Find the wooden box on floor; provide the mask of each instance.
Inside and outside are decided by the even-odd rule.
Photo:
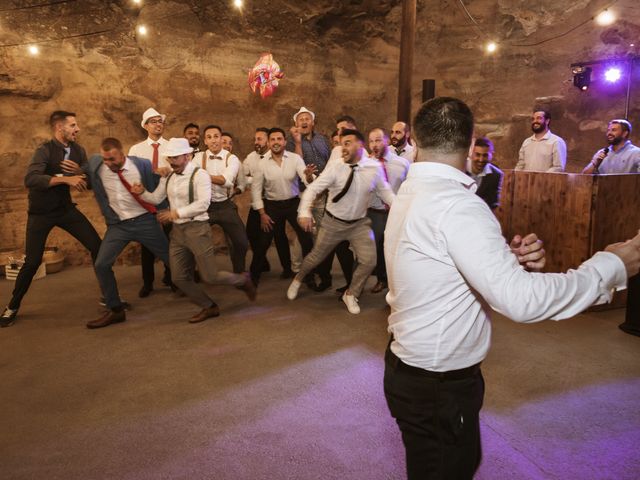
[[[500,207],[495,211],[506,237],[510,239],[516,234],[534,232],[544,241],[547,257],[545,272],[564,272],[577,266],[607,245],[634,237],[640,227],[640,174],[600,175],[533,172],[505,170]],[[625,306],[626,291],[618,294],[610,307]]]

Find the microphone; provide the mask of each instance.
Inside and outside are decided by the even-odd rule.
[[[603,154],[604,152],[605,156],[607,155],[609,151],[609,147],[608,146],[603,149]]]

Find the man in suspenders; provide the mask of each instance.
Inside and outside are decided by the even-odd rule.
[[[222,148],[221,139],[222,130],[219,126],[211,125],[206,127],[203,132],[205,143],[209,149],[194,156],[193,161],[194,165],[200,167],[210,176],[211,188],[211,201],[208,211],[210,225],[219,224],[230,242],[230,254],[234,273],[245,273],[245,259],[248,247],[248,240],[244,225],[238,214],[237,207],[231,199],[234,193],[234,182],[242,165],[237,157]]]
[[[201,307],[201,311],[190,318],[189,323],[197,323],[220,314],[219,306],[209,297],[200,284],[194,281],[194,263],[197,264],[200,277],[205,283],[232,285],[244,291],[251,300],[255,300],[256,290],[248,274],[231,273],[217,270],[211,230],[207,211],[211,200],[211,180],[208,173],[190,160],[193,149],[185,138],[171,138],[163,152],[171,165],[173,173],[161,181],[154,192],[145,192],[144,185],[135,184],[131,189],[145,201],[156,205],[168,198],[171,209],[158,212],[158,219],[164,223],[173,222],[170,237],[169,259],[174,282],[192,301]]]

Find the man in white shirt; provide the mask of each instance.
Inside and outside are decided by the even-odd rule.
[[[640,234],[628,242],[612,245],[569,273],[531,273],[523,268],[538,269],[544,264],[543,251],[534,234],[513,239],[510,249],[502,236],[499,223],[484,201],[474,194],[474,180],[463,173],[473,133],[473,116],[466,104],[454,98],[439,97],[422,104],[412,124],[418,147],[417,160],[411,167],[391,209],[386,230],[385,249],[389,278],[387,301],[390,305],[389,328],[392,337],[386,353],[384,387],[389,409],[400,427],[405,447],[409,479],[436,478],[471,479],[480,461],[479,411],[483,402],[484,386],[480,365],[489,350],[491,328],[484,301],[494,309],[518,322],[535,322],[547,319],[559,320],[571,317],[593,304],[610,301],[613,288],[623,288],[629,275],[637,273],[640,268]]]
[[[192,155],[192,156],[200,152],[200,132],[199,125],[194,123],[188,123],[183,130],[183,137],[187,139],[190,146],[194,149]]]
[[[299,155],[285,150],[285,131],[276,127],[269,130],[268,141],[270,152],[259,163],[253,175],[252,188],[252,207],[260,214],[260,238],[250,266],[251,277],[257,286],[263,269],[264,258],[276,231],[283,235],[287,221],[293,229],[300,243],[304,255],[309,254],[313,245],[312,235],[301,228],[297,221],[297,209],[300,201],[298,177],[303,183],[308,184],[313,181],[314,165],[306,166],[303,160]],[[283,259],[285,263],[283,274],[289,275],[291,271],[291,259],[287,242],[287,249]],[[309,284],[314,280],[309,278]]]
[[[369,135],[369,149],[371,153],[371,158],[379,162],[386,180],[395,194],[406,177],[410,164],[408,160],[395,154],[389,147],[389,136],[383,128],[374,128]],[[387,275],[384,254],[384,232],[388,218],[389,206],[376,194],[371,200],[368,210],[367,215],[371,220],[371,226],[375,236],[377,259],[377,263],[374,272],[378,281],[370,291],[377,294],[387,288]]]
[[[414,162],[415,148],[411,143],[410,134],[410,126],[405,122],[400,121],[393,124],[390,134],[390,141],[397,155],[406,159],[410,162]]]
[[[143,114],[141,124],[142,128],[146,130],[148,134],[147,139],[130,147],[128,156],[145,159],[151,163],[152,171],[158,175],[157,180],[162,176],[168,175],[171,170],[170,166],[167,161],[160,153],[160,149],[162,145],[166,144],[167,140],[162,137],[164,130],[166,115],[160,113],[153,108],[149,108]],[[146,247],[141,246],[141,262],[143,281],[143,285],[139,292],[139,297],[143,298],[149,296],[153,289],[153,285],[155,277],[154,265],[155,257]],[[172,287],[170,270],[166,264],[162,283]],[[170,224],[163,228],[168,239]],[[161,209],[167,206],[162,204]]]
[[[243,175],[239,177],[239,187],[241,191],[252,185],[252,180],[259,163],[269,153],[268,138],[269,129],[265,127],[257,127],[254,136],[254,151],[248,154],[243,162],[241,170]],[[257,250],[260,237],[260,213],[251,206],[250,206],[246,222],[246,231],[249,243],[254,256]],[[289,250],[288,238],[285,231],[274,232],[274,241],[283,271],[286,271],[286,263],[284,259],[290,255]],[[271,268],[267,258],[263,258],[263,272],[269,272]]]
[[[104,217],[107,227],[94,267],[98,278],[108,311],[98,319],[87,323],[88,328],[100,328],[126,320],[124,305],[120,297],[112,267],[118,256],[130,241],[139,242],[167,265],[169,264],[168,251],[168,240],[156,218],[157,207],[143,200],[131,190],[133,184],[142,183],[146,189],[154,190],[157,185],[157,176],[152,171],[151,163],[146,159],[124,155],[121,142],[114,138],[105,138],[101,144],[101,153],[91,157],[85,171],[90,180],[94,195]]]
[[[291,300],[296,298],[303,279],[342,241],[349,241],[356,254],[358,260],[350,285],[341,298],[350,313],[355,314],[361,313],[358,301],[366,282],[376,263],[376,247],[372,236],[371,221],[367,216],[367,209],[375,192],[389,205],[393,202],[394,196],[378,161],[368,158],[364,148],[365,138],[358,130],[342,130],[341,139],[344,154],[343,161],[326,168],[323,172],[304,192],[299,209],[298,222],[307,232],[313,228],[313,219],[310,209],[315,196],[328,189],[329,199],[313,250],[303,260],[300,271],[293,280],[287,292],[287,297]]]
[[[522,145],[519,152],[519,159],[515,168],[517,170],[522,170],[546,172],[563,172],[566,166],[567,150],[565,142],[562,138],[552,133],[549,127],[551,118],[549,112],[541,109],[536,109],[533,113],[531,121],[531,128],[534,134],[525,140]]]
[[[162,151],[172,167],[173,173],[163,179],[156,190],[152,192],[146,192],[142,184],[133,185],[133,191],[151,204],[158,204],[168,198],[171,209],[158,212],[158,220],[164,223],[173,222],[173,227],[170,234],[170,248],[169,253],[174,282],[192,301],[201,307],[201,311],[189,319],[189,323],[197,323],[220,314],[219,306],[215,302],[194,279],[194,268],[197,264],[201,279],[208,284],[219,284],[232,285],[245,291],[250,300],[255,300],[255,288],[248,274],[235,274],[217,270],[212,235],[207,212],[211,198],[211,180],[207,171],[195,165],[190,159],[193,150],[186,138],[171,138]]]
[[[248,241],[244,225],[239,217],[236,204],[232,201],[234,182],[241,167],[239,159],[234,155],[222,148],[221,140],[222,130],[218,125],[209,125],[203,130],[204,142],[208,149],[194,156],[193,163],[209,173],[212,185],[211,192],[211,202],[209,206],[209,224],[220,226],[231,244],[230,253],[234,273],[240,273],[245,272],[245,263]]]

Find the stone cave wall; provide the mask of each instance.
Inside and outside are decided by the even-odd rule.
[[[96,152],[103,136],[117,136],[127,148],[147,136],[139,124],[142,111],[151,106],[168,115],[165,137],[180,136],[185,123],[217,123],[237,135],[236,148],[241,158],[251,151],[255,126],[291,126],[293,113],[303,104],[317,113],[317,129],[330,135],[337,115],[347,112],[359,120],[362,130],[395,122],[401,15],[400,0],[336,2],[248,2],[241,15],[226,2],[202,0],[179,1],[147,0],[141,8],[133,8],[130,1],[84,0],[37,8],[17,9],[36,2],[7,1],[0,17],[0,73],[0,159],[4,169],[0,181],[0,250],[19,250],[23,247],[26,216],[26,192],[21,181],[35,147],[50,136],[46,118],[55,108],[76,111],[81,130],[79,141],[89,153]],[[477,133],[489,135],[496,142],[496,162],[505,169],[514,166],[521,141],[530,134],[529,118],[533,104],[542,104],[552,109],[552,130],[565,138],[569,149],[568,171],[578,172],[604,140],[607,119],[623,116],[624,88],[605,91],[597,82],[587,94],[574,89],[569,65],[573,62],[627,54],[640,32],[640,11],[633,0],[618,1],[615,7],[624,17],[611,27],[597,27],[593,21],[558,39],[544,42],[589,18],[606,5],[601,1],[541,1],[533,5],[518,2],[475,0],[464,2],[485,33],[501,42],[497,54],[488,57],[480,48],[484,37],[472,26],[456,1],[420,0],[418,6],[413,95],[414,111],[420,104],[422,78],[436,78],[436,94],[461,97],[471,105],[477,117]],[[249,91],[246,74],[263,51],[271,51],[286,75],[274,96],[263,100]],[[89,257],[79,244],[63,232],[53,231],[48,244],[61,246],[71,264],[88,263]],[[105,228],[91,193],[73,195],[101,234]],[[26,55],[26,42],[72,36],[77,37],[41,44],[39,56]],[[632,96],[631,121],[638,119],[639,92]],[[120,260],[133,263],[137,258],[133,246]],[[134,32],[136,25],[145,24],[150,32],[144,37]],[[239,199],[241,212],[247,212],[248,194]]]

